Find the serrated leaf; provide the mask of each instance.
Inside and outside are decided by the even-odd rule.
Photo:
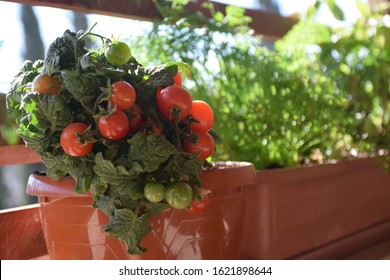
[[[144,78],[142,82],[142,86],[156,88],[160,86],[162,87],[166,87],[173,84],[174,82],[173,76],[177,73],[177,65],[171,65],[169,66],[165,65],[161,65],[159,66],[145,69]]]
[[[120,165],[115,167],[111,161],[103,159],[102,153],[98,153],[95,157],[95,162],[94,171],[100,178],[101,182],[108,184],[113,185],[117,188],[119,193],[123,193],[124,192],[129,195],[133,199],[137,199],[143,196],[142,188],[140,186],[138,182],[139,178],[139,174],[144,171],[139,163],[133,162],[130,169],[126,169],[125,167]]]
[[[65,126],[71,122],[73,117],[70,109],[66,100],[63,95],[59,94],[55,95],[51,94],[43,94],[32,92],[30,92],[23,97],[20,108],[27,112],[29,118],[33,123],[36,127],[42,130],[48,130],[51,132],[58,131],[62,131]]]
[[[26,93],[26,89],[29,88],[29,84],[38,74],[41,70],[43,66],[43,60],[38,60],[34,63],[28,60],[23,63],[21,68],[17,74],[12,81],[10,85],[9,89],[7,93],[7,104],[8,114],[10,118],[18,123],[25,115],[23,111],[21,110],[20,105],[23,97]]]
[[[128,140],[129,145],[130,143],[129,158],[138,162],[146,172],[152,172],[158,169],[162,163],[167,161],[170,156],[176,153],[176,149],[171,143],[167,141],[165,137],[155,134],[147,135],[143,133],[137,133],[134,137]]]
[[[140,242],[145,235],[151,231],[150,227],[147,225],[150,217],[150,213],[144,213],[139,217],[130,209],[123,208],[125,209],[115,209],[110,217],[109,221],[103,228],[109,236],[113,236],[122,240],[127,245],[129,254],[140,254],[146,251],[140,246]]]
[[[201,186],[201,182],[199,176],[199,174],[202,168],[203,162],[199,157],[194,156],[187,153],[176,153],[171,160],[174,163],[169,166],[170,177],[171,175],[177,181],[186,181],[190,183],[190,185],[197,186]]]
[[[98,77],[95,73],[81,73],[77,71],[66,70],[62,70],[61,73],[63,86],[70,94],[86,108],[91,112],[93,112],[96,101],[101,92],[100,87],[100,81]]]

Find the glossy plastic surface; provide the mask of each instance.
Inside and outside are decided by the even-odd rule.
[[[208,209],[200,215],[193,215],[182,210],[170,210],[152,217],[150,224],[152,231],[143,240],[141,245],[147,249],[146,253],[138,255],[128,255],[124,244],[116,239],[107,237],[102,228],[108,221],[107,217],[99,210],[92,207],[93,201],[89,194],[80,196],[73,192],[74,183],[69,177],[62,181],[53,181],[45,176],[31,175],[28,184],[27,193],[38,196],[41,204],[41,215],[43,227],[49,254],[52,259],[238,259],[244,226],[246,191],[246,187],[254,185],[256,176],[254,168],[251,164],[243,162],[230,162],[226,163],[218,163],[218,168],[202,172],[201,177],[204,188],[211,190]]]

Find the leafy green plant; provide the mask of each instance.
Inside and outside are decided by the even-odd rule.
[[[315,16],[321,6],[325,4],[339,21],[345,19],[341,10],[333,0],[317,0],[307,13],[291,31],[275,43],[275,49],[271,50],[263,46],[261,38],[255,36],[246,24],[251,21],[243,16],[246,10],[235,7],[227,7],[225,14],[215,12],[211,3],[205,3],[212,17],[208,18],[200,12],[187,16],[184,6],[176,16],[170,14],[164,22],[156,23],[148,35],[137,40],[136,52],[144,63],[156,63],[172,59],[186,62],[193,65],[193,80],[185,81],[186,86],[195,92],[197,97],[205,100],[215,108],[216,128],[222,140],[217,147],[214,160],[245,160],[253,162],[258,169],[277,167],[295,166],[305,162],[342,158],[374,153],[386,154],[389,149],[389,63],[389,35],[388,16],[382,10],[372,13],[367,4],[356,2],[363,15],[352,28],[332,28],[316,21]],[[241,15],[244,20],[232,20],[232,15]]]
[[[338,90],[348,96],[349,106],[345,112],[350,122],[348,133],[351,137],[351,144],[349,150],[353,149],[358,153],[376,153],[387,154],[390,148],[390,81],[389,77],[390,71],[390,16],[386,12],[390,8],[389,4],[380,5],[372,10],[368,4],[357,1],[361,15],[353,26],[349,29],[332,29],[332,40],[321,45],[321,50],[318,56],[319,63],[327,68],[326,75],[336,82]]]
[[[341,93],[337,95],[337,84],[323,72],[319,64],[314,61],[315,56],[309,56],[298,48],[291,52],[273,51],[263,46],[260,38],[255,36],[246,25],[249,21],[232,21],[237,24],[228,24],[232,14],[241,16],[245,10],[235,7],[228,7],[225,14],[215,13],[209,5],[213,16],[210,20],[198,13],[195,21],[193,15],[168,23],[156,23],[153,30],[144,39],[140,38],[135,49],[141,60],[147,63],[155,63],[169,59],[179,60],[193,65],[193,79],[185,84],[194,91],[197,96],[212,105],[215,111],[216,129],[223,140],[218,146],[214,158],[225,160],[245,160],[253,162],[257,168],[269,168],[277,166],[293,166],[310,157],[319,149],[328,155],[332,154],[337,140],[344,132],[344,119],[343,112],[347,105],[347,96]],[[146,41],[150,42],[146,53]]]
[[[170,208],[191,208],[191,200],[202,199],[205,193],[201,188],[199,173],[211,164],[198,156],[203,150],[198,149],[192,153],[185,150],[184,141],[200,139],[200,135],[191,130],[191,123],[198,121],[191,116],[191,109],[185,114],[173,98],[169,99],[173,104],[168,117],[164,117],[160,107],[163,96],[179,91],[187,93],[188,107],[192,104],[190,93],[174,81],[179,69],[185,74],[190,71],[189,66],[182,63],[169,62],[156,66],[144,67],[131,55],[127,45],[121,43],[120,48],[113,48],[116,43],[90,31],[74,33],[68,30],[50,45],[44,61],[26,61],[12,82],[7,97],[9,115],[18,125],[18,132],[25,142],[40,155],[45,166],[47,175],[56,180],[69,175],[75,179],[76,184],[75,191],[80,193],[91,192],[95,201],[94,206],[100,209],[109,217],[109,222],[103,227],[107,234],[122,240],[127,244],[129,254],[140,254],[146,250],[139,245],[143,236],[151,230],[148,225],[149,217]],[[145,186],[154,181],[161,185],[165,193],[158,201],[154,198],[150,201],[145,195]],[[86,50],[85,40],[88,36],[99,37],[102,41],[101,48],[94,50]],[[126,92],[136,93],[123,104],[119,105],[120,96],[116,89],[119,83],[127,88]],[[178,198],[174,197],[185,193],[186,200],[177,205]],[[150,124],[159,126],[159,130],[147,129]],[[108,48],[112,61],[105,55]],[[146,191],[149,198],[151,191]]]

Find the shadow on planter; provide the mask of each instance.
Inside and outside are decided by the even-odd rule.
[[[390,173],[385,173],[372,158],[345,161],[337,163],[287,169],[257,171],[257,179],[256,186],[247,190],[247,207],[246,222],[240,259],[284,259],[293,258],[326,259],[337,259],[346,257],[370,245],[371,239],[390,238]],[[373,228],[372,235],[369,228]]]
[[[143,238],[141,245],[147,248],[147,252],[139,255],[128,255],[124,244],[115,238],[107,237],[102,228],[108,222],[108,218],[99,210],[92,207],[93,200],[90,193],[78,195],[73,192],[75,184],[72,178],[68,178],[58,181],[54,181],[45,176],[31,175],[28,182],[27,193],[39,197],[42,223],[47,247],[51,259],[238,259],[239,257],[246,210],[245,205],[247,187],[254,184],[256,175],[252,164],[243,162],[229,162],[225,163],[218,163],[218,169],[201,172],[202,187],[212,191],[209,197],[209,207],[204,213],[195,216],[182,210],[170,210],[151,217],[150,225],[153,230]]]

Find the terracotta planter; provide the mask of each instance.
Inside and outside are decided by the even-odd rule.
[[[257,181],[255,186],[247,191],[247,206],[246,225],[242,250],[240,257],[246,259],[265,259],[310,258],[330,259],[344,257],[358,249],[359,243],[368,241],[366,232],[371,228],[375,227],[375,235],[377,239],[386,230],[387,238],[389,234],[387,225],[390,220],[390,173],[385,173],[373,159],[359,159],[350,161],[307,167],[261,171],[257,171]]]
[[[143,239],[141,246],[147,247],[147,252],[140,255],[128,255],[124,244],[116,239],[107,237],[101,228],[109,221],[104,214],[91,206],[93,201],[90,194],[78,195],[73,192],[74,182],[70,177],[59,181],[54,181],[45,176],[31,175],[28,182],[27,194],[39,196],[41,216],[48,251],[51,259],[237,259],[239,256],[244,224],[246,192],[247,186],[252,186],[255,181],[255,172],[252,164],[241,162],[219,163],[219,169],[205,171],[200,175],[204,188],[213,191],[209,197],[209,207],[203,214],[195,216],[181,210],[171,210],[151,217],[150,227],[154,230]]]

